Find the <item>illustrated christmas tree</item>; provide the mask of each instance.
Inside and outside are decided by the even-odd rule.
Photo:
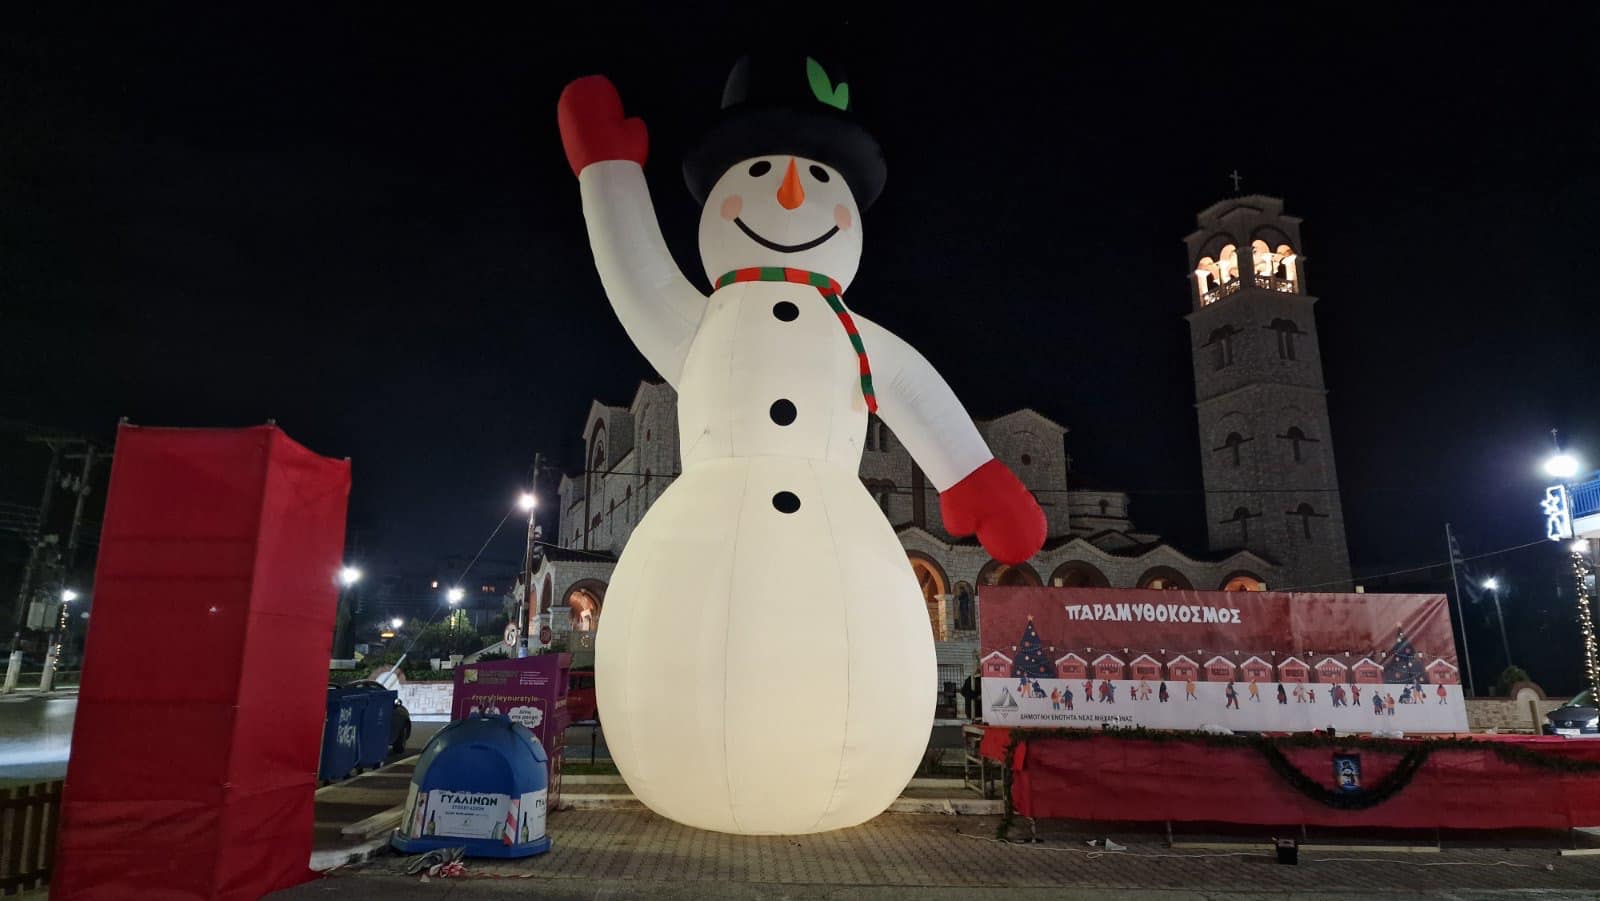
[[[1035,628],[1031,615],[1017,646],[1011,675],[1016,678],[1026,677],[1034,679],[1055,678],[1054,664],[1047,660],[1041,640]]]
[[[1389,651],[1384,664],[1384,682],[1389,683],[1414,683],[1425,679],[1425,672],[1423,668],[1423,662],[1402,629],[1399,629],[1393,645]]]

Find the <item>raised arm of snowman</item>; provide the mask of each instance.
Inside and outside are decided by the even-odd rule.
[[[829,333],[815,340],[848,345],[860,372],[853,403],[879,415],[900,439],[940,493],[943,526],[954,536],[975,534],[995,560],[1019,564],[1037,552],[1045,539],[1046,519],[1029,490],[988,448],[961,403],[934,367],[904,340],[846,308],[842,295],[858,269],[862,244],[861,213],[882,190],[886,169],[879,145],[850,114],[849,86],[806,57],[778,71],[773,63],[745,60],[736,67],[724,95],[724,117],[691,152],[683,165],[690,189],[704,206],[700,227],[700,254],[715,291],[748,282],[786,282],[814,289],[816,304],[826,304]],[[568,84],[558,102],[558,120],[568,161],[578,177],[593,255],[607,295],[630,338],[666,381],[682,392],[685,368],[707,315],[707,299],[679,272],[662,239],[642,169],[648,151],[645,123],[625,116],[618,92],[603,76],[588,76]],[[800,313],[793,303],[777,303],[770,318],[789,322]]]

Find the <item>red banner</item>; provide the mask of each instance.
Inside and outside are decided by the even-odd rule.
[[[60,899],[192,898],[254,899],[309,878],[316,771],[325,715],[327,671],[350,478],[349,462],[318,457],[271,426],[235,430],[123,428],[117,438],[65,792],[51,896]]]
[[[1483,739],[1483,749],[1436,749],[1404,789],[1384,803],[1357,811],[1328,807],[1294,790],[1254,748],[1221,748],[1196,742],[1141,740],[1109,735],[1073,740],[1046,738],[1018,746],[1014,762],[1013,800],[1019,813],[1030,817],[1128,821],[1197,821],[1276,825],[1300,824],[1339,827],[1448,828],[1529,828],[1562,829],[1600,824],[1600,779],[1591,773],[1575,773],[1508,762],[1492,751],[1496,742],[1578,761],[1600,762],[1600,742],[1533,737]],[[1356,753],[1362,764],[1364,786],[1371,787],[1388,778],[1400,760],[1399,754],[1329,748],[1284,748],[1288,763],[1327,789],[1335,789],[1334,755]],[[1010,730],[990,728],[983,740],[983,756],[1003,761]]]
[[[1249,731],[1306,731],[1332,726],[1340,732],[1454,732],[1468,729],[1446,601],[1442,595],[1308,594],[1264,592],[1210,592],[1083,588],[987,588],[980,601],[981,667],[985,720],[998,725],[1042,728],[1114,725],[1189,730],[1212,724]]]

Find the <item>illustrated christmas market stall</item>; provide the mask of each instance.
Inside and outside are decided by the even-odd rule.
[[[1600,824],[1600,743],[1527,736],[1469,736],[1444,598],[1424,595],[1236,593],[1081,588],[991,587],[984,592],[981,618],[986,728],[979,753],[1005,768],[1006,832],[1014,817],[1096,820],[1414,828],[1567,828]],[[1065,678],[1066,662],[1090,660],[1084,679]]]

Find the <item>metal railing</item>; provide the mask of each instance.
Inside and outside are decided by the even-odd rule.
[[[0,895],[15,894],[48,884],[54,861],[56,832],[59,824],[63,781],[53,781],[18,787],[0,794]]]
[[[1202,305],[1208,305],[1235,293],[1247,284],[1260,288],[1281,293],[1298,293],[1298,283],[1292,279],[1261,275],[1252,275],[1249,279],[1235,278],[1204,294],[1202,298]]]
[[[1573,518],[1585,517],[1600,514],[1600,476],[1585,482],[1573,485],[1569,489],[1569,498],[1571,506],[1571,514]]]

